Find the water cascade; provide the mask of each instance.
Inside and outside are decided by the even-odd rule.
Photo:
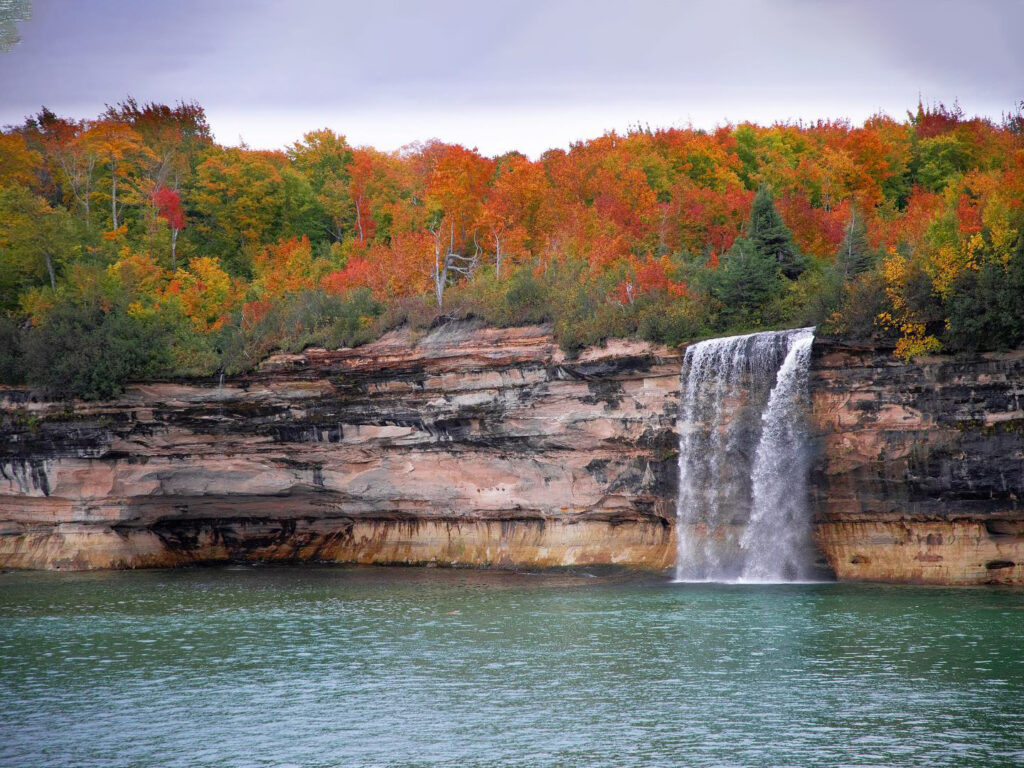
[[[813,328],[760,333],[701,342],[686,349],[682,372],[683,389],[679,423],[680,438],[676,578],[682,581],[797,581],[818,577],[807,499],[808,450],[807,445],[808,374]]]

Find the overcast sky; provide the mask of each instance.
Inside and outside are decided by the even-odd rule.
[[[430,0],[288,0],[0,0],[0,30],[4,14],[32,18],[14,22],[20,41],[0,53],[0,124],[16,124],[44,105],[65,116],[91,117],[130,94],[141,102],[193,100],[203,105],[219,142],[283,148],[311,129],[327,126],[349,137],[350,142],[388,149],[433,137],[477,147],[488,155],[516,148],[535,156],[547,148],[637,124],[714,126],[719,123],[848,117],[857,122],[880,110],[901,118],[917,101],[959,103],[967,113],[996,117],[1024,99],[1024,0],[695,0],[688,2],[664,0]]]

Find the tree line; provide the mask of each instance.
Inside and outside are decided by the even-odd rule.
[[[132,378],[206,375],[247,370],[276,350],[361,344],[400,324],[426,328],[439,316],[474,317],[500,325],[547,321],[569,353],[612,336],[636,336],[673,345],[712,335],[809,324],[840,336],[890,344],[902,358],[943,351],[962,353],[1019,346],[1024,340],[1024,122],[1020,107],[1000,120],[967,117],[958,106],[920,104],[901,121],[880,114],[859,125],[839,121],[763,126],[745,123],[708,131],[679,128],[612,133],[531,159],[517,152],[490,158],[463,146],[428,140],[389,153],[356,146],[329,129],[313,130],[281,152],[217,145],[199,104],[141,104],[129,97],[91,120],[58,116],[47,108],[0,133],[0,381],[32,384],[59,396],[109,397]]]

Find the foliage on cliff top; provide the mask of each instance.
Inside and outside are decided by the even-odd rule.
[[[879,115],[858,126],[843,122],[724,126],[714,131],[674,129],[612,133],[531,159],[515,153],[489,159],[468,148],[431,141],[388,153],[351,145],[328,129],[310,132],[283,152],[216,146],[198,104],[141,105],[130,99],[90,121],[61,117],[47,110],[0,134],[0,376],[97,398],[113,391],[127,378],[145,375],[204,375],[244,369],[275,349],[361,343],[401,321],[428,324],[438,315],[473,315],[499,325],[547,321],[569,351],[611,336],[633,335],[673,344],[708,335],[811,323],[845,336],[891,340],[904,357],[942,349],[966,352],[1021,344],[1024,207],[1024,137],[1018,112],[998,124],[943,106],[919,107],[902,121]],[[83,280],[98,297],[87,314],[79,302]],[[108,352],[68,354],[101,343]]]

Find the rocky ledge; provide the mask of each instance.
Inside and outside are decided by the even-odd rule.
[[[237,560],[447,564],[476,566],[610,564],[664,569],[673,561],[679,354],[647,344],[616,342],[567,361],[546,328],[490,329],[464,322],[445,325],[418,339],[399,331],[363,348],[274,357],[252,375],[223,381],[149,383],[132,387],[114,402],[68,404],[40,402],[25,390],[0,390],[0,567],[64,569],[147,567]]]

